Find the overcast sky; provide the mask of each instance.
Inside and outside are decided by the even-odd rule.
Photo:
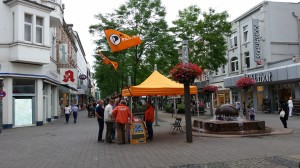
[[[93,43],[93,37],[88,33],[89,26],[93,24],[97,24],[97,20],[93,16],[99,13],[111,13],[113,10],[118,8],[121,4],[125,4],[126,0],[112,0],[108,1],[100,0],[87,0],[83,1],[77,0],[62,0],[65,5],[65,11],[64,16],[67,24],[73,24],[73,30],[77,31],[78,33],[86,55],[87,60],[92,66],[94,61],[93,55],[95,46]],[[172,21],[177,19],[178,11],[183,9],[191,5],[196,5],[201,8],[202,11],[208,11],[209,7],[210,7],[216,10],[216,12],[220,12],[227,11],[230,16],[229,21],[231,21],[261,2],[263,0],[161,0],[163,5],[166,7],[167,16],[166,14],[166,20],[170,25]],[[299,0],[274,0],[272,1],[289,2],[299,2]]]

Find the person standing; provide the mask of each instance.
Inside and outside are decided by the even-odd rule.
[[[98,123],[99,127],[98,136],[98,142],[103,142],[104,140],[103,141],[102,137],[104,126],[104,102],[105,101],[101,100],[99,101],[98,102],[96,108],[95,113]]]
[[[292,116],[293,104],[292,97],[290,97],[287,103],[288,103],[289,115],[290,118]]]
[[[116,125],[118,144],[125,144],[125,126],[128,122],[129,118],[131,117],[131,113],[129,108],[126,105],[126,104],[125,100],[121,100],[119,105],[113,110],[113,116],[115,117]]]
[[[112,132],[113,128],[114,118],[112,114],[113,108],[114,100],[110,99],[112,100],[109,100],[109,104],[105,106],[104,113],[104,120],[106,124],[106,134],[105,139],[106,143],[113,143],[112,138]]]
[[[145,118],[146,124],[148,135],[147,140],[152,141],[153,139],[153,127],[152,127],[154,120],[154,107],[152,103],[150,102],[152,101],[147,101],[146,106]]]
[[[281,108],[280,116],[280,120],[281,120],[284,127],[285,128],[287,128],[287,122],[289,115],[289,110],[288,103],[282,103]]]
[[[71,111],[71,110],[68,104],[67,104],[64,110],[65,114],[66,125],[67,124],[69,123],[69,119]]]
[[[78,109],[79,109],[77,105],[74,105],[71,110],[73,114],[74,122],[76,124],[78,113]]]
[[[235,103],[235,107],[238,111],[239,112],[240,112],[241,104],[238,98]]]
[[[116,124],[117,123],[113,122],[112,135],[112,140],[114,141],[115,140],[116,130]],[[115,102],[113,106],[113,108],[114,110],[116,106],[117,107],[119,104],[120,100],[121,99],[117,98],[116,97]]]
[[[250,120],[255,120],[255,111],[253,107],[249,104],[247,107],[248,107],[248,112],[250,116]]]

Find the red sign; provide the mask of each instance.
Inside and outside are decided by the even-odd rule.
[[[80,74],[82,75],[79,75],[79,79],[82,80],[84,80],[88,77],[84,74]]]
[[[0,96],[1,98],[6,96],[6,93],[2,90],[0,90]]]

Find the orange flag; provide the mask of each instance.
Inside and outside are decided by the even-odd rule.
[[[115,70],[116,71],[117,71],[118,65],[118,63],[110,60],[99,51],[98,52],[98,53],[103,61],[104,64],[111,64]]]
[[[112,51],[113,52],[124,50],[134,46],[136,46],[142,43],[142,42],[139,36],[130,36],[126,34],[120,32],[112,29],[106,29],[108,30],[104,30],[105,34]]]

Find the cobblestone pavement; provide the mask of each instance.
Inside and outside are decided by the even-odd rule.
[[[288,121],[288,127],[294,129],[293,134],[250,137],[220,138],[216,138],[196,136],[193,137],[193,143],[185,143],[186,135],[178,133],[174,135],[169,133],[170,125],[176,119],[172,118],[170,114],[159,112],[159,126],[154,126],[154,141],[145,144],[133,145],[127,144],[123,145],[99,143],[97,141],[98,126],[95,118],[87,118],[87,111],[79,112],[78,124],[64,124],[64,118],[60,118],[50,123],[40,127],[29,127],[9,129],[3,130],[0,136],[0,168],[103,168],[127,168],[143,167],[164,168],[168,167],[173,168],[179,168],[183,167],[190,168],[198,167],[213,168],[234,168],[245,167],[274,168],[285,167],[298,168],[300,159],[300,116],[291,117]],[[277,114],[269,114],[257,113],[256,120],[265,120],[267,126],[275,128],[282,128],[282,125]],[[199,118],[210,118],[204,115]]]

